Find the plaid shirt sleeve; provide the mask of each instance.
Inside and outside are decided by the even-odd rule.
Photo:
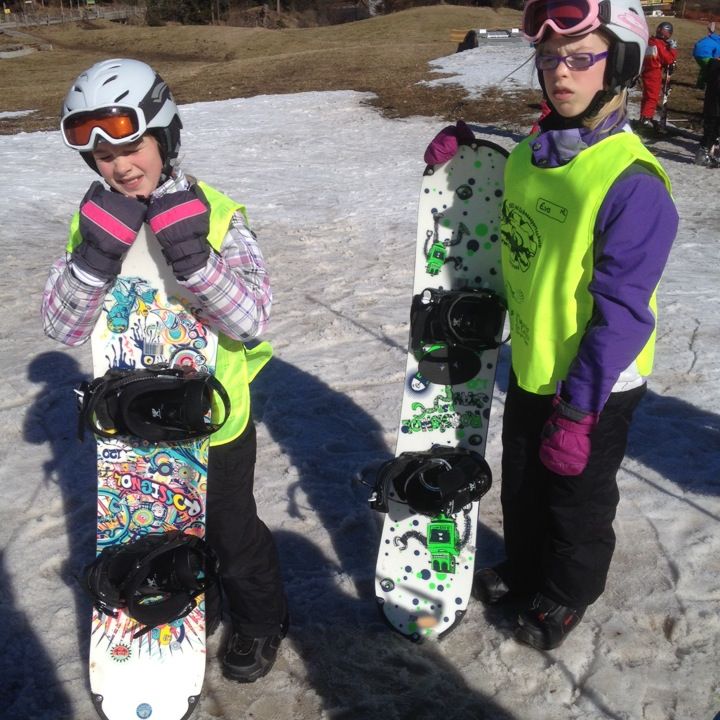
[[[266,327],[269,319],[272,301],[269,275],[255,236],[246,223],[240,212],[234,215],[230,226],[221,246],[219,254],[211,252],[206,266],[181,283],[198,298],[202,307],[198,315],[212,327],[233,339],[242,341],[257,337]]]
[[[45,332],[48,336],[70,346],[77,346],[87,341],[90,336],[100,314],[107,289],[107,284],[91,285],[81,281],[72,273],[68,256],[58,259],[52,266],[43,293],[41,313]]]
[[[269,276],[254,233],[249,228],[242,213],[235,212],[219,253],[211,252],[206,266],[181,283],[196,296],[201,306],[197,313],[199,319],[233,339],[244,341],[261,335],[268,323],[272,302]],[[79,345],[87,341],[100,314],[109,285],[98,279],[87,276],[80,279],[78,268],[73,271],[70,256],[58,259],[52,267],[43,293],[42,314],[45,332],[50,337],[71,346]],[[170,180],[159,190],[158,195],[188,188],[188,182],[185,174],[179,171],[177,176]]]

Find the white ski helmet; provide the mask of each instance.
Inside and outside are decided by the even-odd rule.
[[[61,110],[61,129],[63,140],[68,147],[78,150],[89,165],[97,171],[91,150],[99,138],[112,144],[132,143],[148,131],[158,140],[164,164],[163,173],[169,175],[180,150],[180,130],[182,126],[177,106],[167,84],[148,64],[132,59],[111,59],[97,63],[79,75],[73,83],[63,102]]]
[[[580,36],[599,29],[609,36],[611,40],[604,79],[609,93],[616,94],[623,88],[631,87],[640,73],[648,43],[649,31],[640,0],[528,0],[524,8],[523,21],[523,33],[530,42],[537,44],[550,29],[563,36]]]

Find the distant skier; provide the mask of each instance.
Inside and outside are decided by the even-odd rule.
[[[536,134],[540,129],[542,121],[551,114],[552,108],[548,105],[547,101],[544,97],[540,104],[540,112],[539,116],[531,128],[530,134]]]
[[[710,167],[718,167],[720,163],[717,147],[720,142],[720,57],[709,60],[705,70],[706,85],[703,106],[703,138],[696,152],[695,164]],[[713,154],[713,146],[717,149]]]
[[[506,560],[475,573],[474,595],[486,603],[498,603],[514,597],[528,603],[518,617],[515,639],[543,650],[558,647],[604,590],[615,545],[613,523],[619,499],[617,474],[625,453],[632,415],[646,391],[646,380],[652,369],[656,336],[656,292],[679,224],[667,174],[627,124],[627,90],[639,75],[649,36],[640,0],[613,0],[600,4],[583,0],[529,0],[524,7],[523,32],[535,47],[538,78],[552,112],[540,122],[540,131],[521,142],[511,153],[505,170],[505,197],[501,230],[503,246],[502,268],[511,325],[511,369],[503,417],[502,504]],[[425,160],[433,164],[448,159],[467,136],[468,126],[445,128],[427,148]]]
[[[693,57],[699,67],[697,82],[698,89],[704,89],[706,81],[706,72],[709,62],[715,58],[720,58],[720,35],[716,33],[716,26],[715,22],[710,22],[707,27],[707,35],[696,42],[693,48]]]
[[[653,120],[663,87],[664,76],[669,77],[674,71],[677,58],[677,43],[672,37],[674,29],[670,22],[664,21],[657,26],[655,36],[648,41],[648,47],[643,64],[641,76],[642,86],[642,96],[640,116],[640,127],[653,128]]]

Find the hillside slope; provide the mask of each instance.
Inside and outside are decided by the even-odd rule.
[[[375,93],[373,103],[388,117],[437,116],[453,120],[462,116],[477,121],[523,126],[535,113],[540,96],[537,92],[514,94],[502,88],[472,100],[459,85],[430,88],[417,83],[438,76],[428,69],[428,61],[453,54],[457,44],[449,39],[451,29],[518,27],[521,14],[514,10],[444,6],[418,8],[344,25],[274,30],[259,28],[172,25],[160,28],[124,25],[103,21],[45,27],[32,31],[38,47],[53,48],[1,60],[0,87],[5,111],[35,110],[29,116],[0,119],[0,134],[56,128],[59,106],[72,78],[95,61],[110,57],[133,57],[151,63],[169,83],[180,103],[307,91],[350,89]],[[696,121],[703,97],[694,86],[696,70],[691,55],[693,41],[704,34],[704,24],[673,19],[682,51],[670,104],[671,115]]]

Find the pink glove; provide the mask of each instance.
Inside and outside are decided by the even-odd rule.
[[[590,436],[598,421],[598,414],[585,412],[574,408],[557,396],[553,402],[555,409],[545,424],[542,431],[539,454],[542,463],[550,470],[558,475],[567,476],[580,475],[587,465],[591,450]]]
[[[443,163],[449,160],[455,155],[460,144],[470,144],[475,140],[475,136],[469,126],[462,120],[458,120],[455,126],[447,126],[437,134],[428,146],[423,157],[427,165],[435,165]]]

